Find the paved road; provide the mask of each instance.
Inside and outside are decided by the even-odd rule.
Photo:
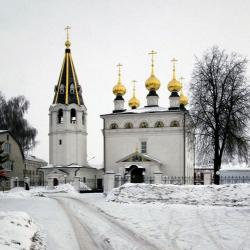
[[[113,217],[107,214],[100,209],[88,203],[76,198],[64,196],[52,196],[51,198],[55,199],[61,206],[64,210],[70,221],[74,230],[76,238],[77,238],[79,247],[80,250],[93,250],[97,249],[110,250],[131,250],[129,249],[138,250],[157,250],[158,248],[148,241],[142,236],[129,229],[124,225],[119,222]]]

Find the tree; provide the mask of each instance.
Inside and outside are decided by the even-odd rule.
[[[201,59],[196,58],[196,60],[192,76],[191,89],[192,94],[191,99],[191,112],[196,126],[198,153],[201,157],[205,157],[213,161],[214,165],[214,183],[219,185],[219,177],[216,173],[220,168],[223,160],[230,160],[237,157],[239,161],[248,161],[249,157],[249,132],[248,128],[250,116],[250,89],[245,75],[246,71],[247,59],[236,53],[229,54],[215,46],[206,52]]]
[[[37,130],[29,125],[28,121],[23,117],[27,111],[29,107],[29,103],[24,96],[20,96],[14,97],[8,100],[7,101],[0,91],[0,130],[9,130],[14,136],[21,146],[24,152],[28,151],[34,147],[36,143],[35,138],[37,134]]]

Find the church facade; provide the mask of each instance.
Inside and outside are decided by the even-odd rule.
[[[176,60],[173,60],[173,78],[168,85],[168,90],[170,91],[169,104],[169,108],[161,107],[158,104],[159,97],[157,92],[161,84],[155,75],[154,70],[154,56],[156,52],[152,51],[150,54],[152,55],[151,76],[146,81],[145,85],[149,92],[146,98],[147,105],[139,109],[140,102],[135,95],[135,86],[132,97],[128,103],[131,109],[125,110],[124,105],[125,101],[123,97],[126,92],[126,88],[121,81],[120,65],[119,65],[118,83],[114,86],[113,91],[115,96],[114,103],[114,109],[112,113],[101,115],[101,117],[104,121],[103,133],[104,143],[104,165],[106,182],[113,182],[113,178],[117,186],[127,181],[136,183],[140,182],[157,183],[167,183],[166,180],[179,180],[180,184],[184,184],[193,183],[195,155],[195,140],[191,117],[188,111],[185,107],[188,103],[187,97],[183,94],[182,87],[182,83],[176,79],[175,64]],[[112,187],[112,183],[106,183],[107,186]]]

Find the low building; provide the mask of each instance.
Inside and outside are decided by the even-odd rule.
[[[0,141],[3,142],[2,147],[7,154],[9,155],[9,159],[4,163],[3,162],[2,166],[6,174],[7,180],[2,183],[5,189],[9,189],[10,187],[10,179],[15,177],[16,183],[18,179],[18,185],[23,186],[24,180],[25,160],[23,152],[21,146],[12,134],[7,130],[0,130]]]
[[[250,168],[248,167],[233,167],[231,168],[226,168],[220,169],[220,184],[225,184],[242,183],[250,183]]]
[[[40,168],[48,165],[48,163],[42,159],[38,158],[35,156],[31,155],[27,155],[26,157],[25,155],[25,166],[24,175],[30,179],[30,185],[33,186],[43,185],[44,183],[43,173],[40,170]]]
[[[212,184],[213,180],[214,170],[213,165],[209,164],[207,165],[200,165],[195,167],[194,172],[194,184],[197,185],[208,185]]]

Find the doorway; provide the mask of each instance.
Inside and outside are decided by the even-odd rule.
[[[146,169],[142,168],[138,168],[138,166],[134,165],[130,167],[131,183],[143,183],[144,181],[144,170]]]
[[[59,183],[57,178],[54,178],[53,181],[53,186],[58,186]]]

